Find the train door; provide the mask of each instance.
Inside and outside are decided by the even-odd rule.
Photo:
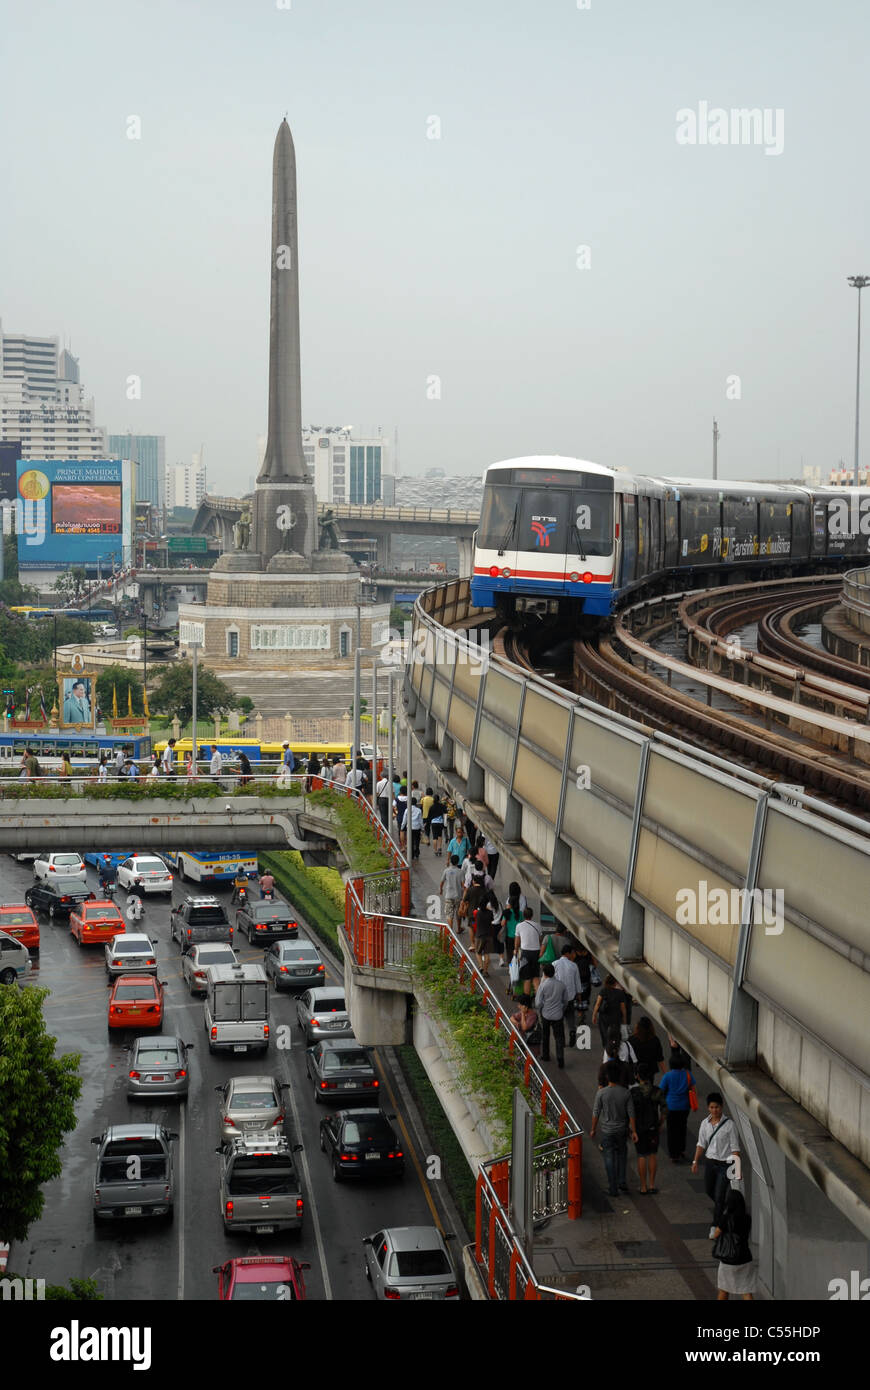
[[[679,563],[679,502],[677,494],[668,493],[664,502],[664,567],[668,570],[676,568]]]
[[[522,496],[516,545],[519,552],[526,552],[524,563],[531,573],[524,576],[522,565],[518,575],[548,582],[550,586],[565,583],[566,567],[571,570],[576,568],[576,547],[570,543],[569,495],[567,491],[550,488],[524,487]]]
[[[661,499],[657,497],[651,497],[649,501],[650,507],[650,541],[649,574],[659,573],[663,569],[662,554],[661,507]]]
[[[624,589],[634,581],[636,570],[637,540],[636,498],[635,494],[623,493],[621,497],[621,510],[622,514],[621,529],[621,557],[620,588]]]

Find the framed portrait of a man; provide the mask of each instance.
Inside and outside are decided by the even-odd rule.
[[[93,671],[60,676],[61,696],[61,712],[60,723],[62,727],[81,726],[95,727],[95,677]]]

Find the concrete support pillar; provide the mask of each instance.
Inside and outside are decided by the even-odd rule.
[[[521,841],[522,823],[522,804],[512,795],[508,797],[504,821],[504,837],[506,843],[517,843]]]
[[[263,717],[258,710],[254,718],[254,735],[257,742],[261,742],[263,737]]]
[[[454,760],[454,741],[452,737],[445,732],[440,752],[439,762],[439,766],[442,771],[446,772],[454,770],[455,765]]]
[[[471,537],[457,537],[456,541],[458,554],[459,577],[466,578],[471,577],[473,565],[473,543]]]
[[[485,779],[483,768],[473,760],[470,765],[466,785],[466,796],[469,801],[476,802],[482,802],[484,798]]]
[[[293,718],[289,712],[284,715],[284,729],[285,737],[288,742],[292,742],[293,730]]]
[[[561,893],[568,893],[572,891],[571,874],[571,854],[570,847],[560,838],[555,839],[549,886],[551,891]]]
[[[389,572],[391,565],[391,557],[390,534],[386,528],[382,533],[377,536],[377,558],[376,562],[381,572]]]
[[[415,732],[423,733],[427,726],[427,722],[430,716],[421,701],[418,701],[415,713],[413,717],[413,728]]]
[[[423,747],[428,750],[437,749],[436,732],[436,722],[434,716],[430,713],[426,718],[423,742]]]

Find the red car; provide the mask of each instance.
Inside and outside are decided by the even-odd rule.
[[[24,904],[0,904],[0,931],[20,942],[31,954],[39,954],[40,938],[38,921],[32,909]]]
[[[107,900],[80,903],[78,908],[70,913],[70,932],[80,945],[91,944],[101,944],[113,940],[115,936],[126,933],[125,921],[115,904]]]
[[[219,1275],[218,1297],[222,1300],[249,1301],[301,1301],[306,1299],[303,1271],[310,1269],[310,1264],[284,1256],[265,1257],[257,1256],[230,1260],[212,1270]]]
[[[107,1022],[109,1030],[133,1028],[158,1028],[162,1025],[164,1010],[164,983],[149,975],[121,975],[116,980],[109,997]]]

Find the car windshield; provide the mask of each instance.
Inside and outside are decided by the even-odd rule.
[[[228,1180],[228,1190],[235,1195],[276,1195],[292,1193],[298,1191],[298,1180],[294,1169],[284,1155],[265,1154],[238,1159],[234,1164]]]
[[[434,1249],[393,1252],[390,1260],[389,1271],[390,1276],[404,1278],[419,1278],[451,1274],[450,1264],[443,1250],[436,1248]]]
[[[153,1000],[154,994],[154,987],[148,983],[144,982],[141,984],[121,985],[117,987],[114,996],[114,1001],[130,1001],[148,998]]]
[[[336,997],[312,999],[312,1009],[315,1014],[321,1014],[339,1011],[345,1011],[345,1000],[343,996],[336,996]]]
[[[321,1064],[324,1071],[334,1071],[349,1068],[365,1067],[370,1070],[370,1062],[366,1052],[359,1048],[358,1050],[324,1051]]]
[[[101,1160],[98,1181],[101,1183],[128,1182],[132,1180],[134,1172],[141,1181],[159,1181],[165,1179],[167,1163],[165,1155],[145,1155],[135,1154],[139,1164],[136,1169],[131,1169],[131,1155],[114,1157],[106,1156]]]
[[[344,1126],[342,1142],[349,1145],[364,1144],[377,1144],[391,1146],[396,1142],[395,1137],[389,1125],[376,1115],[370,1120],[347,1121]]]
[[[276,1108],[277,1102],[273,1092],[269,1090],[252,1091],[234,1091],[230,1098],[230,1108],[234,1110],[242,1110],[268,1108]]]
[[[232,1301],[270,1301],[278,1299],[284,1301],[297,1301],[297,1295],[294,1284],[289,1279],[285,1282],[279,1278],[264,1283],[242,1282],[237,1281],[234,1285],[232,1295]]]

